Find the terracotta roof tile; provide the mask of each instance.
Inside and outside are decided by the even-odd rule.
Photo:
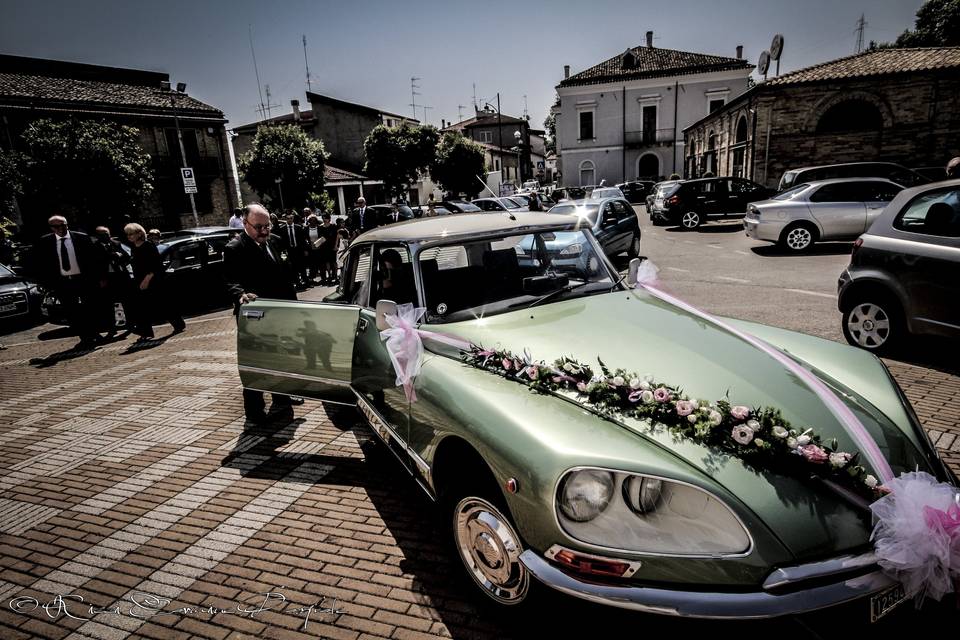
[[[681,75],[738,69],[748,70],[754,68],[746,60],[705,54],[652,47],[640,46],[628,50],[633,54],[635,62],[632,66],[624,63],[626,51],[586,70],[576,74],[560,82],[559,87],[577,86],[636,79]]]
[[[767,81],[764,86],[773,86],[859,77],[934,70],[960,67],[960,47],[879,49],[830,61],[785,74]]]
[[[325,182],[338,181],[351,181],[370,180],[370,178],[357,173],[327,165],[324,166],[324,178]]]

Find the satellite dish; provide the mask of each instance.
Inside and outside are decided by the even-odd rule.
[[[767,51],[763,51],[760,55],[758,63],[758,71],[765,76],[768,71],[770,63],[770,53]]]
[[[784,42],[784,37],[780,34],[776,34],[773,38],[769,51],[770,59],[778,62],[782,53]]]

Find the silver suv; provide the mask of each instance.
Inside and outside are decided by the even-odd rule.
[[[902,190],[865,233],[855,242],[850,264],[839,279],[838,288],[843,333],[851,344],[876,353],[889,353],[910,334],[927,334],[960,339],[960,232],[960,180],[950,180]]]

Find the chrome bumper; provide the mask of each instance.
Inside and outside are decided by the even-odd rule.
[[[895,582],[876,568],[871,555],[851,557],[775,570],[763,585],[767,590],[751,592],[697,592],[591,582],[568,574],[528,548],[520,557],[521,562],[543,584],[574,597],[601,604],[650,613],[696,618],[727,619],[767,618],[803,613],[836,605],[872,595],[893,586]],[[857,576],[826,584],[815,578],[824,578],[843,569],[848,572],[859,567],[866,572]],[[786,592],[787,587],[810,580],[815,585]]]

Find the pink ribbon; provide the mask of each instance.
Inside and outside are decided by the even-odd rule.
[[[653,296],[680,308],[722,328],[759,349],[776,360],[799,378],[816,394],[847,429],[876,473],[887,483],[895,478],[892,469],[873,438],[866,428],[846,405],[836,395],[832,390],[817,377],[780,351],[763,341],[735,328],[719,319],[681,300],[658,289],[647,282],[638,281],[637,286],[642,287]]]
[[[925,506],[923,511],[925,522],[928,528],[932,530],[942,529],[949,537],[960,536],[960,506],[953,504],[945,511],[929,506]]]

